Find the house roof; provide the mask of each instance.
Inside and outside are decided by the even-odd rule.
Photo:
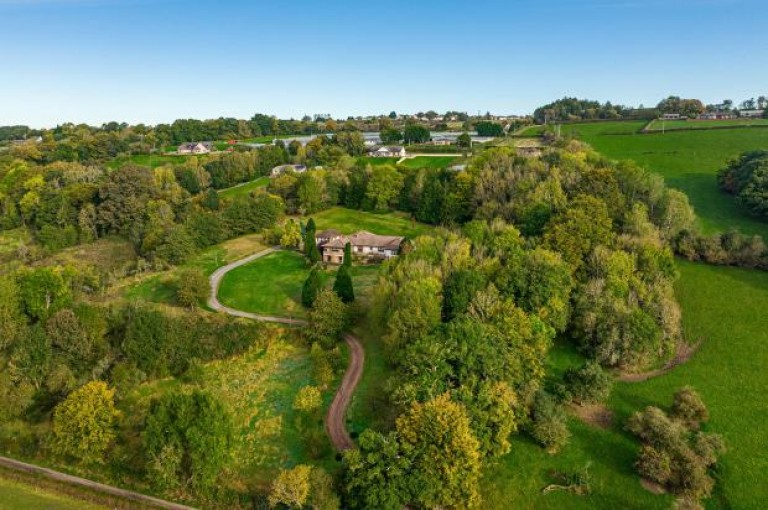
[[[378,235],[365,231],[361,231],[350,236],[350,242],[355,246],[367,246],[381,248],[391,248],[393,249],[399,247],[404,238],[399,236],[386,236]]]
[[[338,231],[334,229],[329,229],[316,233],[316,238],[331,239],[335,238],[336,237],[340,237],[342,234]]]

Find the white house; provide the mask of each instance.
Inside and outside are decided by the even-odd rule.
[[[683,118],[683,116],[679,114],[675,113],[664,113],[666,114],[662,114],[660,118],[663,120],[678,120]]]
[[[305,165],[289,164],[281,165],[274,167],[271,171],[271,176],[275,177],[287,171],[291,171],[295,173],[303,173],[307,171],[307,167]]]
[[[408,154],[403,146],[378,146],[372,148],[368,150],[368,155],[372,157],[404,157]]]
[[[177,149],[178,154],[207,154],[213,151],[213,144],[210,142],[197,142],[195,143],[187,143],[179,145]]]
[[[739,116],[742,118],[762,118],[764,115],[765,111],[763,110],[739,110]]]

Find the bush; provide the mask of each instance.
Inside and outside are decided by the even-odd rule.
[[[568,369],[564,375],[564,380],[568,391],[573,400],[581,404],[586,403],[590,403],[601,402],[607,399],[610,394],[613,382],[609,374],[605,372],[597,362],[592,361],[588,361],[580,369]]]
[[[686,386],[674,395],[671,415],[672,417],[685,423],[689,428],[698,429],[701,423],[708,421],[709,417],[708,411],[703,401],[697,392],[691,386]]]
[[[567,428],[567,416],[561,404],[556,401],[555,397],[544,391],[539,391],[535,398],[531,416],[530,432],[531,436],[551,453],[556,453],[560,448],[566,444],[570,434]]]
[[[179,274],[176,287],[176,293],[177,301],[183,306],[193,308],[205,300],[208,296],[210,292],[210,288],[208,279],[203,271],[198,268],[188,268],[181,271]]]

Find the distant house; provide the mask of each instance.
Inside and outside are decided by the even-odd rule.
[[[303,173],[307,171],[307,167],[304,165],[287,164],[285,165],[281,165],[274,167],[271,171],[271,176],[274,177],[278,176],[287,171],[292,171],[295,173]]]
[[[684,117],[680,114],[676,113],[664,113],[666,114],[662,114],[660,118],[663,120],[678,120],[683,118]]]
[[[345,236],[334,230],[326,230],[316,234],[316,241],[321,252],[323,262],[334,264],[342,264],[344,260],[344,251],[346,244],[350,242],[353,258],[369,262],[382,261],[398,255],[404,238],[400,236],[386,236],[378,235],[365,231],[358,232],[349,236]]]
[[[213,143],[209,142],[197,142],[195,143],[187,143],[179,145],[177,149],[177,154],[207,154],[213,151]]]
[[[367,154],[371,157],[404,157],[408,154],[403,146],[377,146],[369,149]]]
[[[734,114],[730,112],[720,111],[713,112],[707,112],[702,114],[697,118],[700,120],[728,120],[736,118]]]
[[[739,110],[739,116],[742,118],[761,118],[764,116],[765,112],[764,110]]]

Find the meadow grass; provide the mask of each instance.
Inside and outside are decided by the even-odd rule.
[[[129,164],[155,168],[166,165],[180,165],[188,161],[190,156],[159,154],[135,154],[125,157],[118,157],[108,162],[106,166],[112,169],[116,169]],[[202,156],[196,156],[199,158],[206,156]]]
[[[225,189],[218,191],[220,198],[232,199],[240,196],[244,196],[259,188],[267,186],[270,180],[269,177],[260,177],[254,180]]]
[[[603,154],[612,159],[631,159],[647,169],[663,176],[669,186],[679,189],[687,194],[698,216],[700,227],[707,233],[723,232],[735,228],[746,234],[762,236],[768,240],[768,223],[751,215],[735,201],[734,197],[720,191],[716,181],[716,173],[731,160],[747,150],[768,149],[768,129],[740,129],[676,131],[666,133],[614,135],[611,127],[600,124],[563,125],[563,136],[570,130]],[[638,123],[627,122],[627,130],[636,127]]]
[[[387,165],[396,166],[400,158],[395,158],[373,157],[364,156],[358,158],[358,161],[373,166],[380,166]]]
[[[344,234],[351,234],[361,230],[366,230],[379,235],[397,235],[414,238],[429,231],[431,227],[417,222],[409,218],[407,214],[400,212],[378,213],[355,210],[338,207],[334,207],[310,216],[315,220],[318,232],[325,229],[335,229]]]
[[[308,348],[285,336],[284,330],[269,326],[275,333],[266,345],[256,344],[241,355],[204,364],[193,382],[199,389],[209,392],[226,406],[233,416],[235,430],[234,451],[226,470],[228,483],[236,487],[255,486],[265,490],[281,469],[308,462],[317,463],[332,470],[338,467],[329,442],[322,445],[320,453],[313,456],[305,444],[297,425],[298,413],[293,408],[294,397],[302,387],[313,384],[311,361]],[[152,400],[165,393],[184,386],[183,380],[172,378],[143,384],[126,396],[122,406],[128,411],[146,409]],[[310,423],[318,437],[325,438],[321,413],[317,421]],[[332,388],[326,393],[325,406],[329,405]]]
[[[0,477],[0,510],[48,510],[52,509],[61,510],[93,510],[107,508],[90,503],[57,493],[51,490],[41,488],[34,485]]]

